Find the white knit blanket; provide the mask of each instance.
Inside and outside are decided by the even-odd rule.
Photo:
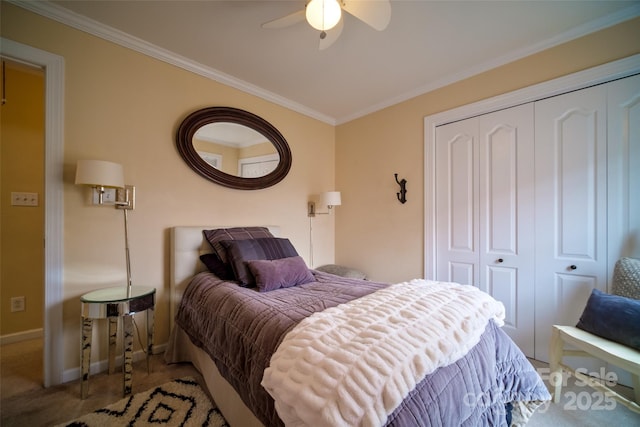
[[[412,389],[428,374],[461,358],[478,343],[490,318],[502,326],[505,313],[503,305],[476,287],[417,279],[394,285],[353,301],[316,313],[302,321],[285,336],[264,373],[262,384],[274,399],[277,412],[287,427],[296,426],[381,426]]]

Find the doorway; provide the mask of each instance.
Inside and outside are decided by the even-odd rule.
[[[44,208],[44,273],[43,360],[43,381],[45,387],[63,383],[63,328],[62,324],[63,284],[63,170],[64,76],[64,62],[63,57],[4,38],[0,38],[0,54],[5,58],[41,67],[45,72],[44,119],[45,123],[44,186],[44,197],[46,201]]]
[[[7,384],[12,384],[11,389],[20,388],[15,385],[24,382],[37,387],[43,384],[43,354],[42,349],[44,298],[44,248],[42,243],[44,235],[44,141],[45,131],[44,108],[44,90],[45,72],[41,68],[2,57],[1,82],[2,101],[0,118],[1,160],[1,246],[0,289],[2,296],[0,331],[4,355],[12,352],[20,356],[16,361],[29,363],[12,364],[3,359],[2,370],[2,389],[3,399],[8,391]]]
[[[44,255],[42,240],[44,233],[44,211],[43,207],[44,171],[44,69],[2,58],[2,103],[1,126],[2,152],[1,156],[2,196],[2,255],[0,288],[3,296],[2,317],[0,331],[3,341],[16,341],[42,335],[43,319],[42,313],[44,289],[43,283]]]

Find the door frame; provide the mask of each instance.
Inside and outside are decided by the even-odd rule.
[[[44,174],[45,179],[44,258],[44,300],[43,381],[45,388],[62,383],[63,361],[63,229],[63,200],[64,190],[63,186],[64,146],[64,61],[63,57],[4,38],[0,38],[0,53],[4,56],[20,62],[24,62],[44,68],[45,74],[45,151]]]
[[[436,189],[436,182],[435,178],[436,168],[435,154],[436,128],[441,125],[458,121],[522,104],[573,91],[640,73],[640,53],[629,57],[528,87],[428,116],[424,117],[424,192],[424,246],[423,277],[430,279],[435,279],[436,255],[436,205],[435,201]]]

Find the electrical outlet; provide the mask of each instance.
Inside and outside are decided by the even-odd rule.
[[[15,312],[24,311],[25,309],[25,298],[24,296],[21,296],[17,297],[12,297],[10,301],[11,305],[11,312]]]
[[[11,206],[38,206],[38,193],[24,192],[11,192]]]

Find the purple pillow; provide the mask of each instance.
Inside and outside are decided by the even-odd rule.
[[[247,261],[256,260],[271,260],[297,256],[298,254],[289,240],[285,238],[272,238],[245,239],[243,240],[223,240],[219,242],[226,250],[227,258],[232,269],[236,280],[243,286],[251,286],[255,285],[255,280],[247,265]]]
[[[255,260],[247,261],[248,266],[255,278],[257,287],[260,292],[267,292],[277,289],[290,287],[315,281],[314,277],[307,267],[303,259],[299,256],[285,258],[272,260]]]
[[[230,228],[224,228],[209,230],[203,230],[203,233],[206,239],[210,244],[215,252],[223,263],[227,263],[226,249],[219,243],[224,240],[238,240],[273,237],[270,231],[265,227],[232,227]]]
[[[215,253],[208,253],[200,256],[200,259],[210,272],[213,273],[220,278],[224,280],[233,280],[234,278],[233,272],[229,264],[223,263]]]

